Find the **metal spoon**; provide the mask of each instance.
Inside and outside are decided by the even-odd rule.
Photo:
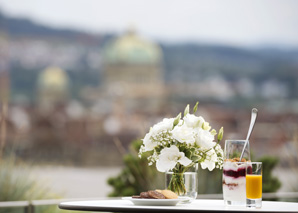
[[[242,152],[240,158],[239,162],[241,162],[241,161],[243,157],[244,152],[246,147],[252,131],[257,117],[258,110],[255,108],[252,109],[251,120],[248,133],[246,139]]]

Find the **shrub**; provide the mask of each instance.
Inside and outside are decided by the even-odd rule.
[[[264,193],[275,192],[281,187],[281,183],[277,177],[273,177],[272,172],[273,170],[277,165],[279,161],[279,159],[275,157],[269,156],[265,156],[259,159],[258,160],[258,161],[263,163],[263,172],[262,176],[263,180],[263,191]]]
[[[33,200],[44,199],[59,198],[56,194],[51,193],[49,189],[46,184],[36,180],[30,173],[30,167],[22,163],[17,164],[14,157],[10,157],[6,159],[1,159],[0,164],[0,201],[28,201]],[[59,210],[54,206],[43,206],[38,212],[46,213],[49,212],[56,212]],[[0,212],[10,213],[23,212],[23,210],[19,208],[0,208]]]
[[[123,157],[124,164],[124,168],[118,176],[109,178],[107,182],[113,187],[113,192],[109,194],[110,197],[121,196],[129,196],[138,194],[143,191],[146,191],[151,189],[164,188],[164,175],[158,172],[154,166],[148,166],[147,156],[140,158],[138,156],[138,152],[142,142],[141,140],[134,140],[130,145],[130,149],[128,154]]]

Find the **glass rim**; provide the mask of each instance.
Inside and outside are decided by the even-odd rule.
[[[229,141],[234,141],[245,142],[247,140],[243,139],[229,139],[225,140],[226,142]],[[249,141],[249,140],[248,139],[248,141]]]
[[[252,162],[248,161],[245,163],[254,164],[262,164],[262,162],[258,162],[250,161]]]
[[[224,160],[223,164],[224,163],[228,162],[233,163],[240,164],[244,164],[248,163],[248,161],[244,162],[240,162],[226,161]]]

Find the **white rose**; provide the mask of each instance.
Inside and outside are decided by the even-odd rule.
[[[173,128],[173,126],[174,118],[164,118],[163,121],[160,122],[156,124],[152,127],[152,130],[153,134],[157,134],[162,131],[166,131],[174,129]]]
[[[170,119],[164,118],[166,119],[162,119],[164,120],[156,124],[150,129],[149,133],[146,134],[143,140],[144,147],[144,151],[150,151],[154,149],[157,146],[158,142],[151,139],[151,137],[153,137],[157,135],[161,132],[165,131],[169,131],[172,130],[173,126],[174,118],[170,118]]]
[[[194,128],[199,127],[201,127],[204,122],[205,122],[204,118],[200,116],[198,117],[193,114],[187,114],[183,119],[187,126],[190,127]]]
[[[213,143],[214,138],[214,134],[213,136],[208,130],[201,129],[201,128],[197,130],[196,144],[200,147],[204,149],[208,149],[213,147],[217,144],[214,142]]]
[[[144,150],[145,152],[153,150],[157,145],[157,142],[155,142],[151,140],[152,132],[151,130],[150,132],[146,134],[143,140],[144,148]]]
[[[184,166],[187,166],[193,162],[185,156],[184,152],[180,152],[176,145],[172,145],[171,147],[167,148],[167,147],[161,150],[160,154],[156,163],[157,170],[161,172],[165,172],[170,170],[174,168],[178,162]]]
[[[194,129],[189,127],[185,124],[181,125],[183,126],[175,126],[175,128],[171,131],[172,135],[172,137],[181,143],[192,144],[196,143],[195,142],[195,131]]]
[[[203,169],[209,168],[207,169],[210,171],[211,171],[215,168],[215,164],[217,161],[217,157],[216,153],[214,149],[212,149],[207,152],[207,157],[205,161],[201,163],[202,170]]]

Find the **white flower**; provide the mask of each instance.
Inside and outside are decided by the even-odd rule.
[[[211,128],[209,123],[205,121],[203,117],[194,115],[189,113],[189,106],[187,106],[185,110],[183,119],[181,119],[181,113],[175,118],[165,118],[160,122],[153,126],[143,139],[143,143],[139,151],[140,156],[145,152],[150,151],[153,153],[148,157],[149,165],[156,163],[157,171],[164,172],[171,170],[178,171],[182,171],[195,163],[200,163],[203,169],[207,168],[211,171],[215,168],[221,168],[223,163],[223,152],[220,146],[215,143],[214,140],[216,133],[215,129],[210,132]],[[187,156],[193,156],[190,160],[184,153],[188,153]]]
[[[156,163],[157,170],[161,172],[165,172],[170,170],[174,168],[178,162],[182,165],[185,166],[187,166],[193,162],[185,156],[184,152],[179,152],[179,149],[174,145],[173,145],[169,148],[165,147],[167,148],[162,149],[160,153],[159,158]]]
[[[169,131],[173,129],[173,126],[174,118],[164,118],[163,121],[162,121],[158,123],[153,126],[151,131],[152,131],[153,134],[157,134],[162,131]]]
[[[222,157],[223,155],[223,151],[219,144],[217,144],[214,148],[214,149],[216,152],[217,153],[221,155]]]
[[[202,126],[202,129],[209,131],[211,128],[210,124],[208,123],[210,122],[204,122]]]
[[[157,142],[156,142],[151,139],[152,133],[152,131],[150,131],[150,132],[146,134],[143,140],[144,148],[144,150],[145,152],[153,150],[157,145]]]
[[[181,143],[192,144],[196,143],[195,142],[195,133],[194,129],[189,127],[185,124],[184,124],[181,126],[177,125],[171,132],[172,133],[172,137]]]
[[[187,114],[183,119],[187,126],[190,127],[194,128],[199,127],[201,127],[204,122],[205,122],[204,118],[200,116],[198,117],[193,114]]]
[[[144,147],[144,151],[150,151],[154,149],[158,144],[158,141],[154,140],[151,139],[155,137],[158,135],[158,134],[163,132],[172,130],[173,126],[174,119],[173,118],[167,119],[169,118],[166,118],[162,121],[156,124],[150,129],[149,133],[146,134],[143,140]]]
[[[215,168],[215,164],[217,161],[217,157],[216,153],[214,149],[210,149],[206,154],[207,154],[207,156],[204,162],[201,162],[201,166],[203,170],[204,169],[208,168],[210,172],[211,171]]]
[[[200,147],[204,149],[208,149],[213,147],[217,144],[214,142],[213,143],[214,138],[214,134],[213,136],[208,130],[201,129],[201,128],[197,130],[196,144]]]

